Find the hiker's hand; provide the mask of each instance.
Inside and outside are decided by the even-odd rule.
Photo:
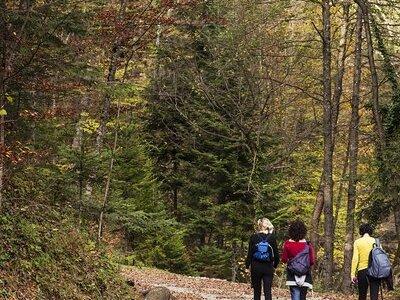
[[[353,277],[352,280],[352,282],[353,284],[357,283],[358,280],[357,277]]]

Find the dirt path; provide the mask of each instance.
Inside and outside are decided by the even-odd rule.
[[[159,286],[167,287],[173,294],[177,300],[198,300],[202,299],[211,300],[240,300],[238,299],[248,300],[252,300],[252,290],[248,284],[229,282],[225,280],[185,276],[154,269],[129,267],[124,267],[122,272],[124,277],[135,282],[135,287],[139,290],[144,290],[152,287]],[[273,289],[274,300],[290,300],[288,290],[277,289]],[[323,296],[314,295],[308,299],[321,300],[327,300],[344,299],[337,297]]]

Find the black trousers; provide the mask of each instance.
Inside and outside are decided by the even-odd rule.
[[[254,300],[261,300],[261,290],[263,286],[263,289],[265,300],[272,300],[272,286],[274,271],[273,267],[270,265],[254,263],[253,262],[251,270],[251,279],[252,285],[254,292]]]
[[[358,282],[359,300],[366,300],[367,298],[368,286],[370,289],[370,299],[373,300],[378,300],[379,294],[380,285],[380,281],[378,280],[374,280],[368,277],[367,274],[367,269],[358,272],[357,277]]]

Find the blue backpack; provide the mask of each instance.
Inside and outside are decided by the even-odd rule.
[[[304,249],[304,250],[299,253],[294,257],[288,261],[287,266],[288,271],[292,273],[297,276],[301,276],[305,275],[309,273],[311,267],[310,264],[310,247],[308,243],[307,244]]]
[[[381,248],[380,244],[379,239],[375,239],[375,244],[374,242],[373,248],[370,253],[369,262],[369,266],[367,270],[367,274],[372,278],[381,279],[389,277],[391,273],[391,264],[388,256],[386,252]]]
[[[258,261],[265,262],[272,261],[274,255],[273,250],[267,239],[263,239],[258,243],[256,245],[256,250],[253,255],[253,258],[257,260]]]

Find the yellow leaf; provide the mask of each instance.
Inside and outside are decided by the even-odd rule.
[[[13,103],[14,101],[13,97],[8,94],[6,95],[6,99],[9,103]]]

